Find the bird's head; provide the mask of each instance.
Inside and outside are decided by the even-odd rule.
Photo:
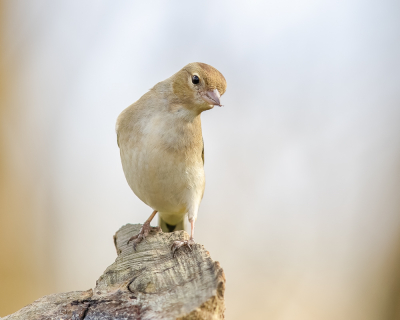
[[[225,93],[227,84],[223,75],[216,69],[211,66],[204,63],[195,62],[187,65],[176,74],[174,75],[173,88],[174,94],[181,103],[185,104],[186,108],[194,109],[194,111],[200,112],[211,109],[216,105],[221,106],[220,97]]]

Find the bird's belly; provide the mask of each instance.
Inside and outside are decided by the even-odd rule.
[[[134,148],[126,150],[121,149],[121,158],[124,171],[128,183],[135,194],[144,202],[155,210],[162,212],[182,215],[186,213],[190,205],[194,202],[200,202],[204,188],[205,182],[203,165],[198,161],[189,161],[185,154],[173,153],[157,148]]]

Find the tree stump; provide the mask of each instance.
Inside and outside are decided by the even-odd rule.
[[[35,320],[74,320],[139,319],[143,320],[152,319],[172,319],[187,320],[210,319],[224,319],[224,301],[225,279],[224,273],[218,262],[214,262],[201,244],[194,245],[191,252],[188,248],[180,248],[174,258],[170,250],[171,244],[176,240],[187,240],[190,236],[184,231],[178,231],[171,233],[155,232],[151,234],[137,246],[137,253],[133,249],[132,244],[127,245],[128,238],[139,232],[141,225],[137,224],[133,225],[129,224],[122,227],[114,236],[114,241],[118,256],[113,264],[106,269],[104,273],[97,281],[94,289],[49,295],[41,298],[11,315],[7,316],[2,320],[20,320],[24,319]]]

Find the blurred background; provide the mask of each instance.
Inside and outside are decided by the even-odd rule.
[[[114,127],[118,114],[155,84],[167,78],[191,61],[205,62],[219,69],[227,79],[228,89],[222,100],[225,107],[205,112],[202,117],[205,148],[207,185],[196,226],[196,241],[206,246],[214,260],[219,260],[227,276],[226,297],[226,319],[321,320],[341,319],[370,320],[400,319],[400,1],[336,0],[205,1],[201,2],[166,1],[32,0],[0,0],[0,316],[6,316],[45,294],[93,288],[97,279],[116,257],[112,236],[125,223],[144,223],[151,212],[131,191],[123,175]]]

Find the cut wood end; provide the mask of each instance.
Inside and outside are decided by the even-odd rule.
[[[174,259],[170,249],[172,243],[176,240],[189,240],[189,235],[184,231],[178,231],[171,233],[156,232],[151,234],[137,246],[137,252],[134,251],[132,244],[127,244],[128,239],[139,232],[141,224],[128,224],[120,228],[114,236],[114,242],[118,256],[113,264],[108,267],[104,273],[97,281],[95,289],[82,292],[74,292],[51,295],[42,298],[13,314],[2,319],[4,320],[25,319],[84,319],[88,320],[113,319],[178,319],[183,320],[214,319],[224,319],[224,306],[225,275],[219,263],[212,260],[209,254],[201,244],[194,245],[191,252],[189,248],[180,248]]]

